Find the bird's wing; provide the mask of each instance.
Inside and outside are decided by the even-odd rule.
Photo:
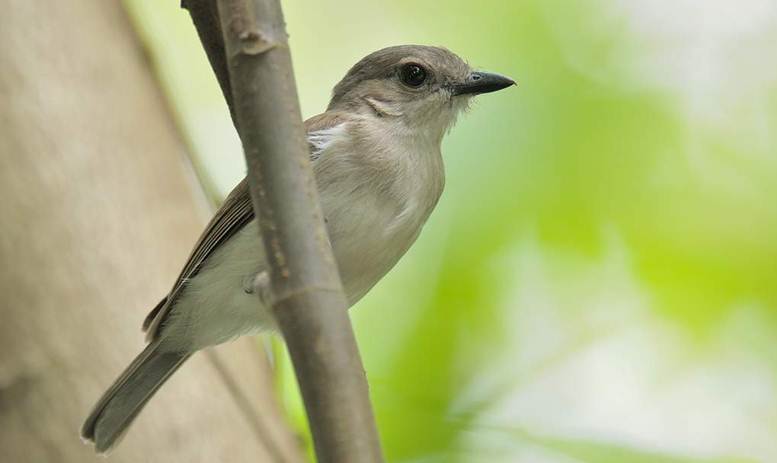
[[[149,341],[156,339],[162,325],[175,301],[184,287],[184,283],[196,275],[208,257],[223,243],[232,237],[246,225],[254,219],[254,215],[247,181],[244,177],[232,191],[210,221],[199,239],[169,294],[157,304],[146,317],[143,323],[143,328]],[[311,160],[315,162],[321,149],[322,140],[320,134],[325,133],[345,121],[345,117],[342,113],[329,112],[310,118],[305,123],[311,155]]]
[[[148,314],[143,323],[143,330],[147,332],[147,338],[150,342],[155,339],[162,323],[184,285],[185,281],[195,276],[205,261],[219,245],[229,239],[254,218],[253,210],[247,182],[245,177],[231,192],[204,230],[176,281],[170,293]]]

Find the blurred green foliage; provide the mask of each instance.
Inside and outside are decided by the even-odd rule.
[[[409,255],[352,312],[364,358],[386,454],[391,462],[726,462],[777,461],[777,310],[777,54],[777,7],[771,2],[618,1],[498,0],[320,1],[291,0],[284,2],[303,108],[309,116],[324,110],[331,87],[358,58],[380,47],[401,43],[443,44],[470,60],[472,65],[516,77],[520,88],[482,97],[446,139],[447,189],[440,205]],[[243,173],[242,158],[219,93],[184,11],[148,0],[127,0],[190,140],[205,184],[222,197]],[[294,423],[304,430],[304,417],[287,359],[280,353],[280,389]]]

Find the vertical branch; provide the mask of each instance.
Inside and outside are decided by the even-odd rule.
[[[305,404],[319,462],[326,463],[362,463],[381,462],[382,458],[365,376],[347,311],[347,306],[324,224],[316,186],[309,163],[309,151],[301,118],[284,21],[279,0],[217,0],[235,116],[245,152],[251,194],[270,268],[273,312],[289,349]]]

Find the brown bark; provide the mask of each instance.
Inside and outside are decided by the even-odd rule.
[[[233,112],[243,145],[253,206],[259,220],[261,235],[270,268],[273,312],[289,349],[308,416],[318,461],[322,463],[375,463],[383,461],[365,376],[352,327],[347,312],[347,305],[325,227],[315,182],[309,160],[309,151],[302,122],[280,0],[217,0],[233,103]],[[203,24],[197,24],[202,38],[213,34],[202,33]],[[224,71],[215,66],[216,75],[222,76]]]
[[[142,347],[141,321],[146,312],[168,291],[203,226],[207,212],[175,128],[119,2],[103,0],[9,0],[0,19],[0,269],[0,462],[66,462],[101,461],[78,438],[78,428],[96,399]],[[296,445],[274,401],[266,363],[253,340],[245,339],[188,362],[150,403],[111,457],[111,462],[300,461]],[[215,365],[231,372],[235,384],[225,384]],[[220,361],[214,364],[207,355],[217,355]]]

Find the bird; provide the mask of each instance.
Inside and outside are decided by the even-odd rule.
[[[359,301],[398,261],[415,241],[440,198],[444,185],[444,171],[441,144],[461,113],[468,109],[473,96],[504,89],[517,84],[505,75],[475,70],[456,54],[443,47],[420,45],[398,45],[377,50],[357,62],[335,86],[326,111],[304,121],[310,157],[330,243],[349,306]],[[96,452],[105,454],[114,447],[158,388],[196,351],[275,327],[268,301],[269,274],[246,179],[241,180],[231,192],[203,232],[170,292],[150,311],[143,324],[148,344],[96,403],[81,429],[81,439],[93,443]]]

